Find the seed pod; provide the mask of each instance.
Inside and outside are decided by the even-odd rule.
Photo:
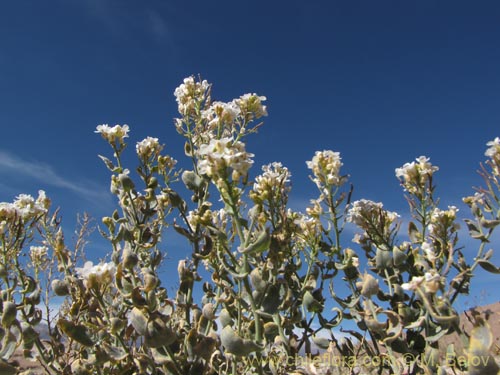
[[[159,283],[159,279],[154,275],[149,273],[146,273],[144,276],[144,291],[147,292],[154,290],[158,284]]]
[[[252,341],[241,337],[234,331],[232,327],[228,325],[222,331],[220,336],[222,344],[226,351],[237,356],[246,356],[255,351],[262,349],[258,344]]]
[[[135,185],[131,178],[126,173],[122,173],[118,175],[118,178],[122,187],[125,192],[128,192],[134,189],[135,187]]]
[[[250,276],[251,282],[256,291],[262,292],[266,289],[267,283],[263,278],[263,274],[261,269],[256,267],[251,271]]]
[[[194,191],[198,190],[202,184],[204,182],[203,181],[200,176],[198,176],[195,172],[191,171],[184,171],[182,174],[181,178],[183,182],[189,190]]]
[[[131,270],[137,264],[139,260],[137,254],[134,253],[130,248],[131,247],[126,247],[123,251],[122,258],[122,264],[124,268]]]
[[[389,268],[392,266],[392,261],[390,251],[377,248],[376,250],[375,261],[377,270],[381,270]]]
[[[303,297],[303,306],[305,307],[307,311],[312,312],[321,312],[323,309],[323,305],[320,301],[316,300],[312,294],[308,291],[306,291]]]
[[[181,208],[185,206],[185,202],[184,201],[177,192],[171,190],[167,192],[172,207],[177,208]]]
[[[394,246],[393,249],[393,263],[395,267],[399,267],[402,265],[403,265],[407,258],[407,255],[400,249],[398,247]]]
[[[208,303],[204,305],[202,311],[203,316],[208,320],[212,320],[216,319],[215,312],[215,308],[213,304],[212,303]]]
[[[219,317],[222,327],[225,327],[233,324],[233,320],[230,314],[226,309],[222,309],[220,313]]]
[[[58,324],[60,328],[68,337],[81,344],[85,346],[93,346],[94,343],[88,334],[85,326],[74,323],[65,319],[59,319]]]
[[[363,280],[361,290],[361,295],[365,297],[365,298],[369,298],[373,295],[377,294],[379,290],[378,279],[377,281],[374,277],[367,273],[365,273],[363,277]]]
[[[156,189],[158,186],[158,179],[156,177],[152,176],[149,180],[147,185],[149,189]]]
[[[84,363],[79,359],[78,359],[71,363],[71,373],[75,375],[88,375],[91,373],[90,372],[86,367]]]
[[[166,326],[164,322],[158,318],[148,322],[147,326],[147,330],[145,336],[145,344],[153,348],[168,346],[175,342],[177,338],[175,332],[171,328]]]
[[[258,234],[256,239],[253,243],[246,247],[241,249],[239,247],[238,251],[244,254],[257,254],[261,253],[269,248],[271,241],[271,237],[268,228],[262,231]]]
[[[52,289],[57,296],[67,296],[69,293],[69,287],[68,283],[64,280],[54,279],[51,283],[51,285]]]
[[[7,328],[16,320],[17,312],[17,307],[15,303],[8,301],[4,301],[3,304],[3,308],[1,322],[2,326]]]
[[[35,341],[38,336],[38,334],[33,328],[31,325],[25,322],[22,322],[21,325],[23,342],[26,344],[29,344]]]

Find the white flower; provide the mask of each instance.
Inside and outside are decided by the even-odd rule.
[[[404,283],[401,285],[402,289],[414,291],[418,289],[422,284],[427,292],[434,293],[438,290],[441,278],[440,275],[434,272],[427,272],[422,276],[418,276],[420,277],[413,276],[409,283]]]
[[[201,145],[198,153],[201,160],[198,162],[198,172],[203,175],[204,174],[217,180],[226,176],[226,169],[231,167],[233,180],[237,180],[242,176],[246,176],[250,167],[254,163],[251,159],[254,155],[246,152],[244,143],[238,141],[234,142],[232,136],[219,139],[211,139],[209,143]]]
[[[487,163],[492,167],[493,175],[495,176],[499,176],[500,174],[500,138],[496,137],[494,140],[487,143],[488,148],[485,153],[485,156],[489,157],[491,160]]]
[[[195,82],[193,75],[184,79],[182,84],[175,89],[174,95],[178,104],[178,110],[181,115],[185,116],[193,113],[198,103],[200,103],[206,99],[209,91],[210,85],[206,80],[199,82]]]
[[[400,216],[397,213],[383,210],[383,204],[380,202],[374,202],[370,200],[362,199],[352,203],[352,206],[349,210],[347,216],[347,221],[355,224],[363,228],[367,221],[379,217],[381,213],[386,216],[386,219],[390,222],[392,222]]]
[[[424,242],[423,244],[422,242],[421,248],[424,253],[426,258],[431,262],[433,262],[437,259],[435,250],[433,245],[428,243],[429,242]]]
[[[430,222],[427,228],[431,235],[437,238],[442,238],[447,236],[448,230],[451,230],[452,233],[460,229],[460,224],[455,222],[457,212],[459,211],[457,207],[453,206],[448,206],[448,210],[442,210],[436,207],[431,214]]]
[[[18,215],[25,221],[29,220],[47,212],[45,205],[46,201],[45,193],[40,189],[40,195],[36,201],[31,195],[25,194],[21,194],[17,196],[14,202],[14,206],[16,210]]]
[[[158,154],[161,151],[162,147],[159,143],[159,142],[158,138],[154,138],[148,136],[148,137],[141,141],[136,144],[136,151],[138,155],[141,159],[147,159],[154,155]]]
[[[240,115],[241,111],[240,109],[234,101],[228,103],[220,102],[213,102],[210,108],[202,114],[209,120],[209,126],[214,127],[221,123],[226,125],[232,124],[235,119]]]
[[[485,155],[491,158],[494,158],[499,156],[500,154],[500,138],[498,137],[497,137],[492,141],[490,141],[486,144],[489,148],[486,150]]]
[[[112,127],[106,124],[101,125],[97,125],[95,133],[100,133],[103,138],[110,143],[114,144],[116,140],[117,142],[122,143],[124,138],[128,137],[129,127],[128,125],[116,125]]]
[[[419,277],[413,276],[410,282],[408,283],[403,283],[401,286],[402,289],[407,290],[415,291],[423,282],[424,281],[424,277],[422,276]]]
[[[95,278],[98,284],[107,284],[111,282],[116,271],[116,267],[113,262],[105,263],[100,263],[94,266],[92,261],[86,261],[83,267],[76,267],[75,270],[77,274],[80,278],[84,280],[84,283],[88,286],[89,279]]]
[[[261,103],[268,99],[264,96],[259,96],[254,93],[252,94],[248,93],[243,95],[238,99],[233,100],[233,103],[238,106],[242,114],[244,114],[247,118],[252,119],[254,118],[257,119],[264,116],[267,116],[267,108]]]
[[[36,200],[36,205],[40,206],[38,207],[42,207],[46,210],[50,209],[51,201],[47,196],[44,190],[39,190],[38,192],[38,196]]]
[[[315,155],[311,161],[306,161],[307,167],[312,170],[315,177],[313,180],[320,189],[324,185],[335,186],[339,186],[346,180],[340,174],[340,169],[343,164],[341,161],[340,153],[329,150],[325,150],[323,151],[316,151]]]
[[[0,218],[5,220],[9,220],[14,218],[17,216],[18,212],[16,207],[13,203],[1,202],[0,203]]]
[[[424,156],[420,156],[420,157],[416,159],[416,162],[406,163],[401,167],[395,169],[395,173],[397,178],[399,178],[406,191],[413,193],[417,192],[420,188],[424,188],[427,183],[434,172],[438,171],[440,169],[436,166],[433,166],[429,161],[430,159]]]
[[[278,162],[274,162],[262,167],[263,173],[256,177],[250,197],[256,202],[260,203],[266,200],[278,200],[286,194],[290,190],[289,181],[290,183],[291,174],[288,169]]]
[[[48,247],[46,246],[31,246],[30,249],[30,258],[33,264],[39,265],[43,263],[46,259],[48,251]]]

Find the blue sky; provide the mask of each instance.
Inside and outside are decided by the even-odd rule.
[[[200,75],[214,84],[214,98],[227,101],[249,91],[267,96],[268,116],[258,135],[249,141],[247,149],[256,155],[253,173],[258,173],[260,165],[279,160],[293,172],[293,202],[298,208],[316,195],[304,161],[310,160],[316,150],[330,149],[341,152],[345,169],[355,186],[355,199],[366,198],[383,202],[388,209],[406,213],[407,207],[393,169],[424,154],[440,167],[436,179],[443,205],[460,204],[461,197],[472,193],[471,186],[482,183],[475,172],[484,157],[485,143],[500,135],[500,43],[500,4],[496,1],[309,1],[240,1],[21,0],[2,3],[0,14],[0,201],[10,201],[21,191],[35,195],[39,188],[46,190],[56,206],[62,206],[64,219],[70,229],[77,212],[87,211],[97,218],[111,213],[115,204],[108,192],[109,176],[96,154],[110,155],[108,147],[94,131],[97,124],[130,124],[132,143],[149,136],[159,137],[169,154],[182,159],[182,141],[174,130],[172,118],[177,116],[173,90],[188,74]],[[482,272],[478,294],[493,280]],[[487,300],[499,299],[493,291]]]

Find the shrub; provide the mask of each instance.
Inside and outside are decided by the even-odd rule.
[[[81,262],[85,237],[89,230],[89,219],[84,217],[75,249],[67,248],[57,212],[50,213],[50,200],[41,191],[37,199],[22,194],[12,203],[0,203],[1,271],[1,374],[17,373],[16,367],[8,360],[20,345],[26,357],[36,357],[48,374],[220,374],[359,373],[361,367],[377,373],[444,373],[446,367],[480,373],[493,373],[499,369],[489,353],[491,342],[487,324],[479,319],[469,339],[459,326],[458,314],[453,306],[459,294],[467,294],[477,266],[496,274],[500,269],[489,262],[493,251],[486,248],[499,220],[500,138],[489,143],[481,173],[486,186],[464,200],[473,214],[466,222],[470,236],[477,240],[478,252],[470,261],[458,245],[457,207],[440,208],[434,195],[436,167],[424,156],[395,170],[411,209],[412,219],[405,234],[398,214],[386,210],[382,203],[362,199],[353,201],[347,175],[342,175],[340,154],[329,150],[317,152],[307,164],[319,193],[303,214],[288,208],[291,173],[278,161],[262,167],[262,173],[252,179],[249,172],[255,156],[246,150],[245,138],[260,129],[262,117],[266,116],[265,97],[250,93],[226,103],[211,100],[211,84],[189,77],[174,91],[181,117],[174,120],[177,131],[185,140],[185,154],[192,162],[192,170],[178,170],[174,158],[165,154],[157,138],[148,137],[135,145],[139,164],[134,174],[122,162],[130,127],[99,125],[96,130],[112,147],[113,159],[100,156],[111,175],[110,191],[118,200],[118,209],[102,220],[101,233],[112,247],[109,263]],[[169,234],[166,227],[171,227],[192,247],[191,257],[178,260],[178,286],[175,296],[168,293],[159,276]],[[454,331],[470,342],[468,363],[458,362],[451,346],[443,360],[437,341]],[[46,310],[49,339],[41,338],[42,305],[56,295],[66,299],[55,318]],[[353,240],[357,246],[346,247],[348,224],[359,229]],[[343,320],[351,320],[354,328],[341,332],[338,327]],[[29,267],[19,259],[28,251],[31,261]],[[31,246],[35,239],[42,240],[42,246]],[[486,360],[476,364],[475,357]]]

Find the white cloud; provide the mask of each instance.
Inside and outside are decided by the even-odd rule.
[[[91,201],[95,202],[95,200],[101,201],[109,201],[110,197],[106,187],[93,184],[83,181],[77,181],[66,178],[62,176],[51,166],[47,164],[35,161],[28,161],[8,152],[0,150],[0,172],[9,173],[14,173],[17,175],[32,178],[46,185],[68,190]]]

